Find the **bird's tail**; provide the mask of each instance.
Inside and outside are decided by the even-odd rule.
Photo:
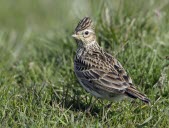
[[[131,86],[127,88],[125,92],[126,95],[132,98],[137,98],[141,100],[146,103],[150,104],[150,100],[143,94],[138,91],[134,86]]]

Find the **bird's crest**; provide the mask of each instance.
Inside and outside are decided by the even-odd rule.
[[[84,18],[80,21],[75,29],[76,32],[81,31],[87,28],[95,29],[94,28],[93,23],[91,19],[88,17],[86,17]]]

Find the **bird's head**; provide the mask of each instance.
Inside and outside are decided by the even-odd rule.
[[[96,42],[96,34],[95,36],[94,26],[92,20],[88,17],[86,17],[84,18],[80,21],[75,29],[75,31],[73,35],[72,35],[75,39],[79,46],[84,47],[88,45],[92,44]]]

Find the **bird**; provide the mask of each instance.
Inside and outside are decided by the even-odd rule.
[[[76,28],[75,29],[74,34],[72,35],[75,40],[77,44],[77,48],[75,57],[74,58],[74,71],[76,76],[78,80],[85,90],[91,94],[97,98],[95,99],[105,99],[111,101],[118,101],[125,98],[125,97],[129,97],[135,99],[139,99],[144,102],[148,104],[150,103],[150,101],[146,96],[146,95],[140,92],[133,83],[132,80],[120,63],[117,59],[110,54],[106,52],[102,48],[97,41],[96,37],[95,28],[94,24],[90,17],[84,17],[78,24]]]

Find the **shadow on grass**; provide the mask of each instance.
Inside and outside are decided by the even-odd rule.
[[[50,101],[50,105],[56,104],[57,103],[60,107],[65,108],[71,110],[75,112],[80,112],[80,111],[93,116],[99,116],[97,115],[101,112],[102,108],[101,106],[96,106],[96,104],[93,105],[90,110],[89,113],[86,113],[86,109],[91,105],[89,104],[92,104],[95,99],[95,97],[90,97],[90,99],[87,95],[85,96],[82,94],[83,92],[79,90],[71,89],[68,88],[62,92],[58,91],[56,90],[58,89],[54,89],[52,93],[53,93],[52,96],[52,100]]]

